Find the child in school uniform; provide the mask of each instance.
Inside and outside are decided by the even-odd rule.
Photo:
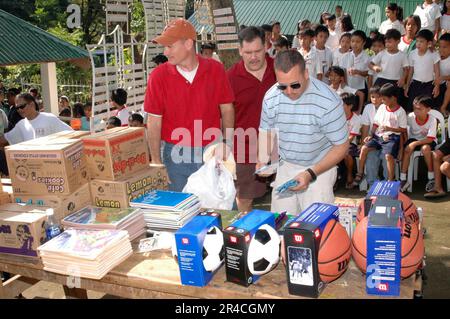
[[[347,174],[346,181],[346,189],[350,189],[354,187],[353,182],[353,175],[354,159],[358,156],[357,137],[361,135],[361,119],[360,115],[356,114],[357,107],[356,95],[348,93],[344,93],[340,95],[343,101],[344,111],[346,116],[349,135],[348,139],[350,144],[349,150],[344,159]]]
[[[315,34],[313,30],[307,29],[308,30],[301,31],[299,35],[300,44],[300,48],[298,50],[305,60],[306,68],[308,71],[310,76],[314,78],[322,79],[323,73],[322,67],[317,54],[315,47],[312,46],[314,40]]]
[[[450,47],[450,33],[446,33],[441,36],[439,41],[440,67],[440,78],[436,80],[440,83],[439,96],[435,102],[435,105],[439,107],[440,112],[445,116],[447,116],[449,111],[448,107],[450,103]]]
[[[409,56],[409,66],[408,78],[405,91],[405,96],[408,97],[408,103],[405,109],[408,112],[412,112],[414,98],[420,95],[428,95],[436,98],[439,94],[439,85],[441,84],[434,80],[440,78],[440,67],[439,63],[440,59],[438,52],[431,51],[430,48],[433,44],[433,35],[431,31],[424,28],[423,30],[419,31],[416,37],[416,49],[411,52]]]
[[[436,140],[437,120],[428,112],[432,109],[433,103],[433,99],[428,96],[417,96],[414,101],[414,111],[409,114],[407,119],[408,127],[408,139],[404,146],[404,151],[402,159],[400,181],[401,179],[401,191],[404,192],[408,189],[410,185],[407,181],[407,174],[411,155],[416,151],[421,151],[424,156],[428,171],[428,181],[426,185],[426,192],[430,192],[434,187],[434,177],[432,153],[436,145]]]
[[[394,29],[398,30],[401,34],[401,35],[405,34],[405,30],[402,20],[403,22],[403,8],[399,6],[395,3],[391,3],[386,6],[385,11],[387,19],[387,20],[383,21],[380,26],[379,28],[379,32],[384,35],[386,34],[388,30]]]
[[[442,15],[440,7],[435,3],[431,0],[425,0],[423,4],[417,6],[415,12],[414,10],[414,15],[419,15],[421,22],[421,30],[426,29],[431,31],[433,35],[433,38],[437,40],[440,33],[440,19]]]
[[[329,32],[327,27],[320,25],[315,29],[315,35],[316,39],[315,46],[317,57],[321,66],[322,72],[322,76],[321,80],[329,85],[328,73],[329,69],[332,65],[333,59],[333,54],[330,48],[326,47],[326,43],[329,36]]]
[[[331,66],[329,75],[330,83],[330,88],[334,91],[339,95],[341,95],[344,93],[348,93],[356,96],[357,100],[356,102],[357,108],[353,111],[360,115],[363,104],[364,95],[362,92],[352,88],[346,85],[345,78],[345,71],[341,68],[337,66]]]
[[[381,149],[381,153],[386,158],[387,164],[388,180],[393,181],[395,177],[395,160],[399,154],[403,151],[401,143],[401,135],[407,132],[407,116],[405,110],[397,103],[397,89],[393,84],[387,83],[379,90],[382,97],[383,103],[379,108],[375,116],[372,131],[372,136],[368,136],[364,140],[365,145],[361,148],[359,170],[353,182],[357,185],[361,182],[364,176],[365,165],[368,153]]]
[[[421,21],[419,16],[415,15],[410,15],[409,17],[405,19],[405,28],[406,32],[401,38],[401,40],[398,47],[400,51],[404,52],[409,56],[410,52],[414,50],[416,47],[416,42],[415,38],[417,34],[421,27]]]
[[[369,65],[370,67],[370,62],[372,62],[376,55],[385,49],[385,42],[384,35],[378,34],[377,33],[372,40],[371,49],[375,54],[375,55],[370,57],[370,60]],[[375,81],[377,80],[378,76],[377,72],[372,71],[374,70],[369,69],[368,74],[368,88],[370,91],[370,88],[374,86]]]
[[[331,63],[335,66],[339,66],[341,63],[342,59],[346,53],[350,52],[351,48],[351,34],[349,33],[345,33],[341,35],[339,43],[339,48],[335,49],[333,52],[333,63]]]
[[[364,102],[367,95],[366,84],[366,80],[369,70],[368,66],[370,58],[364,49],[364,46],[367,38],[365,32],[358,30],[352,33],[351,40],[351,45],[352,51],[345,54],[339,66],[345,69],[348,76],[347,81],[349,86],[355,89],[364,93]]]
[[[404,97],[404,93],[403,88],[406,82],[409,64],[407,55],[398,49],[398,45],[400,41],[401,35],[399,31],[395,29],[391,29],[386,32],[385,39],[385,43],[386,49],[376,55],[370,63],[369,67],[372,71],[377,73],[377,78],[374,84],[381,87],[386,83],[390,83],[394,85],[398,88],[398,103],[403,106],[407,103]]]
[[[325,45],[331,49],[333,51],[339,47],[340,36],[341,34],[336,28],[336,16],[333,14],[326,18],[326,22],[328,27],[329,35]]]

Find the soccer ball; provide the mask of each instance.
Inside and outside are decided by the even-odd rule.
[[[256,232],[251,241],[248,250],[247,263],[250,272],[255,275],[262,275],[268,273],[274,268],[275,268],[279,261],[280,247],[280,237],[276,230],[267,224],[263,224]]]
[[[203,248],[202,253],[203,263],[205,270],[209,272],[213,272],[218,269],[221,265],[224,259],[225,252],[224,245],[223,234],[221,230],[215,226],[212,226],[208,231],[205,236],[203,243]]]

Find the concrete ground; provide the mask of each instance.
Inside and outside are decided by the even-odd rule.
[[[449,233],[450,229],[450,193],[444,198],[437,200],[425,200],[423,196],[426,179],[426,175],[419,176],[419,180],[413,184],[414,188],[413,194],[409,194],[417,207],[423,207],[424,217],[423,225],[426,229],[425,241],[426,251],[426,264],[425,273],[427,278],[424,282],[423,291],[424,298],[450,298],[450,237]],[[23,292],[23,296],[28,299],[41,298],[65,298],[62,286],[46,282],[41,282]],[[336,193],[337,197],[362,198],[366,194],[357,190],[346,190],[341,186]],[[255,204],[255,208],[270,210],[270,193],[263,198],[259,199]],[[92,291],[88,291],[88,297],[93,299],[106,298],[113,298],[115,297]],[[421,171],[423,172],[423,163],[421,163]]]

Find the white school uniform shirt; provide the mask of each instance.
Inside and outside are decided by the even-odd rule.
[[[370,103],[371,104],[367,104],[364,108],[363,115],[362,113],[361,119],[362,125],[370,126],[369,127],[369,135],[372,130],[373,125],[375,117],[376,114],[378,109],[376,108],[374,104]],[[380,104],[379,108],[381,106]]]
[[[339,95],[339,96],[344,93],[355,94],[356,94],[357,90],[350,87],[346,85],[340,85],[336,90],[331,86],[333,85],[329,85],[329,87]]]
[[[398,47],[399,50],[406,53],[409,47],[412,42],[412,39],[410,42],[406,42],[405,37],[406,36],[402,36],[399,44]]]
[[[352,113],[351,117],[349,118],[347,118],[347,124],[349,135],[354,136],[360,136],[361,134],[361,124],[362,126],[361,116],[357,115],[356,113]],[[352,143],[356,145],[356,139],[353,139]]]
[[[441,77],[444,76],[450,76],[450,56],[445,59],[441,59],[440,62],[440,73]],[[442,81],[442,83],[445,83],[447,81]]]
[[[4,132],[8,127],[8,120],[7,116],[4,111],[0,109],[0,135],[1,137],[4,133]]]
[[[437,51],[432,52],[428,49],[424,56],[420,56],[417,49],[410,52],[409,59],[409,65],[414,68],[413,79],[414,80],[422,82],[428,82],[433,81],[435,77],[434,70],[434,65],[440,61],[440,57]]]
[[[374,125],[378,126],[375,134],[380,137],[384,135],[390,135],[392,134],[401,135],[401,133],[389,131],[381,131],[380,128],[382,126],[387,126],[395,128],[407,128],[407,116],[405,111],[400,105],[396,110],[392,111],[388,110],[386,105],[382,104],[378,109],[374,119]]]
[[[336,31],[329,30],[329,37],[326,43],[327,48],[328,47],[333,51],[337,48],[339,48],[339,45],[341,33],[336,29],[334,30]]]
[[[441,28],[443,30],[447,30],[445,31],[450,32],[450,14],[448,13],[447,13],[443,15],[442,16],[440,20]]]
[[[318,58],[317,52],[315,47],[311,47],[310,52],[305,52],[302,47],[298,49],[299,52],[303,57],[305,61],[306,67],[309,73],[309,77],[310,76],[314,78],[317,78],[317,74],[323,74],[322,66]]]
[[[441,10],[438,4],[433,3],[424,7],[424,4],[419,5],[417,6],[415,12],[414,10],[414,15],[418,15],[420,17],[421,21],[421,28],[423,29],[427,29],[433,32],[434,33],[436,28],[435,21],[442,16],[441,14]]]
[[[386,19],[388,20],[383,21],[380,26],[378,31],[382,34],[385,35],[387,31],[391,29],[395,29],[399,31],[402,34],[400,35],[404,35],[406,31],[405,30],[403,23],[398,20],[395,20],[393,23],[390,19]]]
[[[322,74],[326,74],[331,66],[332,66],[333,60],[333,54],[330,48],[326,47],[322,50],[315,48],[317,56],[317,57],[321,66]],[[322,80],[324,82],[328,84],[329,84],[329,80],[328,78],[324,76]]]
[[[346,53],[342,59],[341,63],[339,66],[347,70],[351,68],[356,69],[362,71],[367,71],[369,70],[368,66],[370,59],[367,53],[363,50],[357,57],[353,51]],[[349,86],[355,89],[360,90],[365,89],[366,77],[358,75],[354,76],[347,74],[347,79]]]
[[[337,48],[333,51],[333,66],[340,66],[342,61],[342,59],[347,52],[343,53],[340,52],[340,48],[341,47]]]
[[[59,132],[68,130],[70,131],[74,130],[71,127],[63,122],[57,117],[54,114],[50,113],[41,112],[35,119],[31,120],[25,118],[18,122],[15,127],[4,135],[5,138],[8,142],[11,145],[34,139],[50,135]]]
[[[437,125],[437,121],[432,115],[428,114],[425,123],[419,123],[413,111],[408,116],[408,138],[415,139],[419,141],[424,139],[428,137],[436,141]]]
[[[400,51],[394,54],[389,53],[386,49],[377,54],[373,59],[372,63],[382,68],[381,72],[377,73],[377,77],[386,79],[391,80],[398,80],[402,77],[404,72],[403,68],[409,66],[407,55],[403,52]]]

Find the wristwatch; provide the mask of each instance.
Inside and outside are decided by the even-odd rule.
[[[306,171],[310,174],[311,178],[312,183],[313,182],[317,180],[317,176],[314,171],[310,168],[309,167]]]

